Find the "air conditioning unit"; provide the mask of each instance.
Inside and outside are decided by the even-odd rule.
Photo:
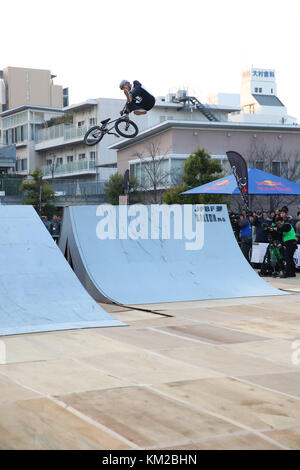
[[[178,90],[176,94],[176,98],[179,99],[181,99],[186,98],[187,94],[187,91],[185,90]]]
[[[174,100],[175,98],[176,100],[176,94],[174,93],[169,93],[166,97],[166,101],[169,102],[173,102]]]

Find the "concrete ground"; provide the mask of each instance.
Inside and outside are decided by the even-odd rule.
[[[145,306],[156,313],[104,304],[106,310],[129,326],[121,327],[76,330],[2,337],[1,345],[5,347],[5,359],[0,366],[0,449],[300,449],[300,277],[299,272],[296,279],[265,279],[279,288],[289,290],[290,295],[272,297],[190,302]]]

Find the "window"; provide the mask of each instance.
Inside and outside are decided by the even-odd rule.
[[[46,165],[49,166],[53,165],[52,164],[52,159],[47,159],[46,161]]]
[[[264,170],[264,162],[262,161],[256,161],[255,164],[255,168],[262,171]]]
[[[288,162],[281,162],[280,176],[284,178],[288,178]]]
[[[56,159],[56,166],[62,165],[63,163],[63,159],[64,158],[60,157]]]
[[[85,121],[80,121],[79,120],[78,125],[79,128],[84,126]]]
[[[258,92],[258,88],[256,86],[255,91],[256,94]]]
[[[273,88],[271,88],[271,94],[273,94]]]
[[[27,158],[23,159],[21,159],[21,169],[22,171],[26,171],[27,169]]]
[[[275,176],[280,176],[280,162],[272,162],[272,174],[277,175]]]
[[[272,164],[272,174],[273,174],[280,177],[287,178],[288,178],[288,162],[277,162],[273,161]]]
[[[92,126],[96,125],[96,118],[94,117],[92,118],[90,118],[89,121],[89,125]]]
[[[299,184],[300,182],[300,162],[296,162],[295,165],[295,179],[294,177],[295,182]]]
[[[26,83],[29,83],[29,72],[26,72]]]
[[[96,153],[97,152],[94,151],[90,152],[90,160],[96,160]]]
[[[259,93],[262,93],[262,88],[259,88]]]
[[[69,163],[73,162],[73,155],[69,155],[71,156],[67,156],[67,162]]]
[[[26,90],[26,100],[29,101],[30,99],[30,91],[28,90]]]
[[[85,158],[85,153],[81,153],[78,155],[78,159],[80,160],[84,160]]]

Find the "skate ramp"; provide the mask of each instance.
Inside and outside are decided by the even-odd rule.
[[[5,206],[1,205],[0,211],[0,336],[16,334],[82,328],[112,326],[121,326],[122,323],[115,319],[105,311],[94,301],[81,284],[35,211],[31,206]]]
[[[170,237],[166,240],[161,233],[158,239],[151,239],[151,225],[155,224],[151,212],[152,208],[161,206],[142,206],[147,209],[148,220],[140,219],[132,214],[138,206],[108,206],[106,215],[99,215],[99,207],[103,213],[105,206],[72,206],[65,210],[60,245],[61,250],[69,261],[78,277],[93,298],[99,301],[108,300],[124,305],[131,305],[211,299],[256,296],[285,295],[284,293],[271,286],[258,276],[245,259],[235,239],[229,220],[226,206],[193,206],[191,212],[194,226],[199,216],[203,223],[199,230],[203,230],[204,242],[201,249],[187,249],[190,239],[186,238],[178,239],[178,217],[170,212]],[[106,219],[108,232],[116,231],[116,238],[99,239],[99,221],[102,226]],[[126,235],[127,225],[128,232],[139,225],[139,220],[144,220],[139,229],[144,233],[134,239]],[[182,234],[186,231],[184,213],[190,206],[179,206],[182,214]],[[167,222],[161,218],[159,222],[159,230],[166,226]],[[148,230],[148,238],[145,240],[145,230]],[[129,212],[125,218],[124,211]]]

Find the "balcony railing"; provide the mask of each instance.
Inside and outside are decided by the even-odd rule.
[[[44,176],[47,177],[55,177],[64,175],[69,174],[92,173],[96,173],[96,168],[94,160],[80,160],[68,163],[56,166],[55,168],[51,165],[44,166],[41,168]]]
[[[61,138],[64,142],[69,140],[83,137],[87,131],[92,125],[88,126],[84,126],[80,127],[71,125],[63,124],[59,124],[61,125],[52,126],[48,128],[39,129],[37,135],[36,139],[36,143],[40,143],[46,141]]]
[[[75,182],[71,183],[54,183],[52,186],[53,188],[59,196],[74,196],[78,197],[83,196],[104,195],[105,182]]]

